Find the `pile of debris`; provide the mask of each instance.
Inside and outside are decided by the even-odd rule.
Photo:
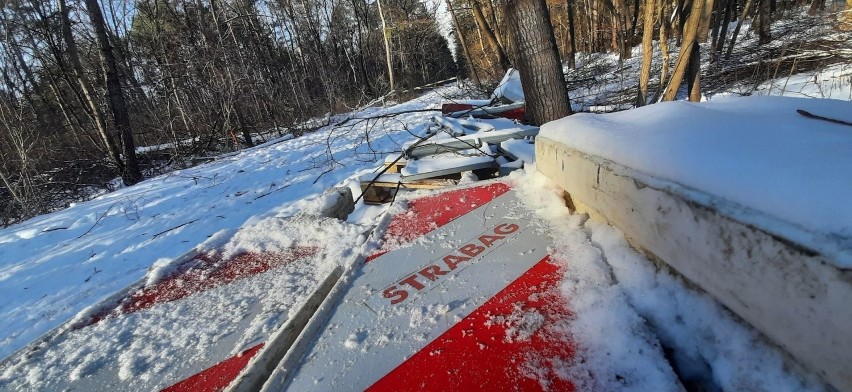
[[[391,202],[399,189],[434,189],[455,185],[461,180],[463,172],[471,172],[478,180],[504,175],[534,161],[534,148],[532,139],[539,131],[538,127],[522,125],[507,119],[498,119],[487,121],[478,121],[435,116],[430,124],[417,129],[418,140],[405,144],[402,153],[389,155],[386,159],[384,166],[361,178],[362,197],[367,204],[377,204]]]
[[[502,93],[507,83],[501,83],[492,100],[469,100],[442,104],[442,116],[433,116],[431,123],[414,129],[417,140],[404,144],[402,153],[389,155],[384,164],[374,172],[361,177],[362,198],[366,204],[379,204],[391,202],[400,190],[433,189],[457,185],[463,176],[480,180],[506,175],[512,171],[523,168],[526,163],[534,163],[534,149],[533,140],[539,131],[538,127],[521,124],[525,111],[524,102],[506,98]]]

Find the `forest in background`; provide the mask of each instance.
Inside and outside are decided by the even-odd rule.
[[[683,82],[699,93],[700,60],[680,61],[697,55],[720,65],[737,61],[731,57],[740,29],[753,29],[762,45],[774,40],[768,25],[783,18],[795,22],[803,12],[825,18],[839,18],[838,29],[849,27],[848,4],[819,0],[526,0],[447,0],[443,3],[398,0],[6,0],[0,8],[0,223],[6,226],[116,187],[116,177],[128,186],[161,172],[194,165],[206,156],[253,145],[266,137],[309,131],[310,120],[331,113],[348,111],[404,90],[460,76],[479,86],[492,86],[518,58],[505,3],[534,2],[544,4],[559,56],[568,68],[577,68],[579,54],[611,52],[626,60],[640,44],[644,58],[639,83],[631,92],[637,106],[661,98],[674,99]],[[655,41],[663,65],[652,71],[650,55]],[[440,32],[442,21],[452,25],[451,46]],[[823,55],[810,68],[846,58],[825,59]],[[652,72],[658,88],[648,90]],[[139,146],[168,146],[146,150]]]

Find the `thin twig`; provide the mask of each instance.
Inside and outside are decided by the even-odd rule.
[[[177,229],[193,223],[199,220],[195,219],[190,221],[171,228],[155,234],[151,237],[151,240],[161,235],[166,233]]]
[[[809,118],[825,121],[842,125],[852,126],[852,122],[848,122],[843,120],[817,115],[802,109],[797,109],[797,112],[802,115]]]

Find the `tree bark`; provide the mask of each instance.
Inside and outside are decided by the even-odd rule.
[[[717,23],[716,28],[719,31],[714,31],[713,43],[712,47],[713,47],[714,56],[710,61],[715,61],[722,52],[727,35],[728,27],[731,21],[731,16],[734,10],[733,10],[737,2],[736,0],[724,0],[724,15],[720,23]]]
[[[628,43],[629,46],[633,46],[635,42],[636,33],[636,29],[638,22],[640,6],[640,0],[634,0],[633,5],[633,12]]]
[[[613,42],[613,49],[618,51],[621,61],[632,57],[631,48],[626,36],[627,32],[626,14],[628,13],[629,9],[627,9],[626,2],[622,0],[604,0],[604,4],[609,10],[612,16]]]
[[[711,21],[713,17],[716,5],[715,6],[716,0],[706,0],[704,5],[702,8],[702,16],[700,24],[698,38],[699,42],[706,42],[709,37],[709,32]]]
[[[660,26],[659,39],[661,54],[661,73],[659,82],[660,84],[654,98],[654,102],[659,98],[668,80],[670,56],[668,46],[669,33],[671,26],[670,21],[668,17],[669,13],[668,1],[660,0],[659,3]]]
[[[568,60],[568,67],[572,69],[576,69],[576,32],[575,28],[574,7],[575,0],[566,0],[566,4],[568,20],[569,27],[570,49],[570,54]]]
[[[759,0],[758,11],[758,40],[760,45],[768,44],[771,40],[771,36],[770,25],[771,21],[770,16],[770,0]]]
[[[653,40],[655,9],[655,0],[646,0],[644,16],[642,49],[643,53],[641,66],[639,88],[636,104],[638,106],[644,106],[647,102],[647,95],[648,85],[650,77],[653,51]]]
[[[548,10],[544,0],[507,0],[506,5],[506,15],[517,51],[515,63],[518,67],[525,97],[527,118],[532,124],[539,125],[572,114],[565,84],[559,54],[551,24]]]
[[[685,75],[692,56],[693,47],[697,45],[697,37],[701,19],[704,0],[694,0],[689,17],[684,27],[683,40],[676,65],[671,78],[662,96],[662,100],[670,101],[676,99],[677,93]]]
[[[389,31],[386,25],[386,21],[384,15],[381,3],[381,0],[376,0],[377,4],[381,22],[382,26],[383,36],[386,55],[386,60],[388,72],[390,89],[392,91],[395,89],[394,76],[392,61],[392,56],[390,48],[390,44]]]
[[[694,102],[700,102],[701,95],[700,88],[700,51],[698,43],[695,43],[692,47],[690,54],[687,74],[688,96],[689,101]]]
[[[491,47],[495,50],[500,66],[504,72],[510,68],[511,66],[509,59],[504,49],[497,39],[497,38],[493,31],[488,25],[479,5],[476,0],[470,0],[470,3],[474,17],[480,31],[485,37]]]

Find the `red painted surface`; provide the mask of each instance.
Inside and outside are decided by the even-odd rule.
[[[369,391],[458,391],[477,390],[500,391],[535,391],[540,390],[573,391],[575,386],[568,380],[559,377],[554,369],[561,363],[571,360],[574,354],[574,346],[570,339],[554,327],[572,317],[558,291],[561,272],[546,257],[508,286],[442,335],[370,387]],[[517,322],[505,322],[512,313],[519,314],[537,312],[543,316],[544,322],[526,340],[507,332],[512,328],[524,328]],[[529,377],[533,372],[539,376],[533,378]],[[506,339],[513,335],[516,339]]]
[[[314,247],[295,247],[287,252],[275,253],[243,253],[223,261],[220,257],[200,254],[187,263],[195,265],[165,277],[159,283],[144,288],[134,293],[115,307],[93,315],[87,323],[77,326],[79,328],[96,323],[114,313],[123,314],[130,313],[149,308],[157,304],[169,302],[181,299],[196,293],[204,291],[259,274],[281,265],[313,255],[318,250]]]
[[[475,107],[471,104],[455,103],[443,103],[441,110],[442,114],[445,115],[460,111],[471,110]]]
[[[510,119],[519,120],[523,120],[525,115],[525,109],[526,108],[523,107],[519,108],[507,111],[497,114],[498,116]]]
[[[444,192],[416,199],[409,202],[409,210],[393,217],[384,236],[385,244],[391,243],[395,245],[407,243],[456,219],[506,193],[510,188],[506,183],[494,183],[493,184]],[[368,262],[387,252],[386,245],[380,250],[367,258]]]
[[[246,350],[237,355],[227,359],[205,370],[162,390],[164,392],[205,392],[222,391],[235,379],[250,360],[264,345],[264,342]]]

